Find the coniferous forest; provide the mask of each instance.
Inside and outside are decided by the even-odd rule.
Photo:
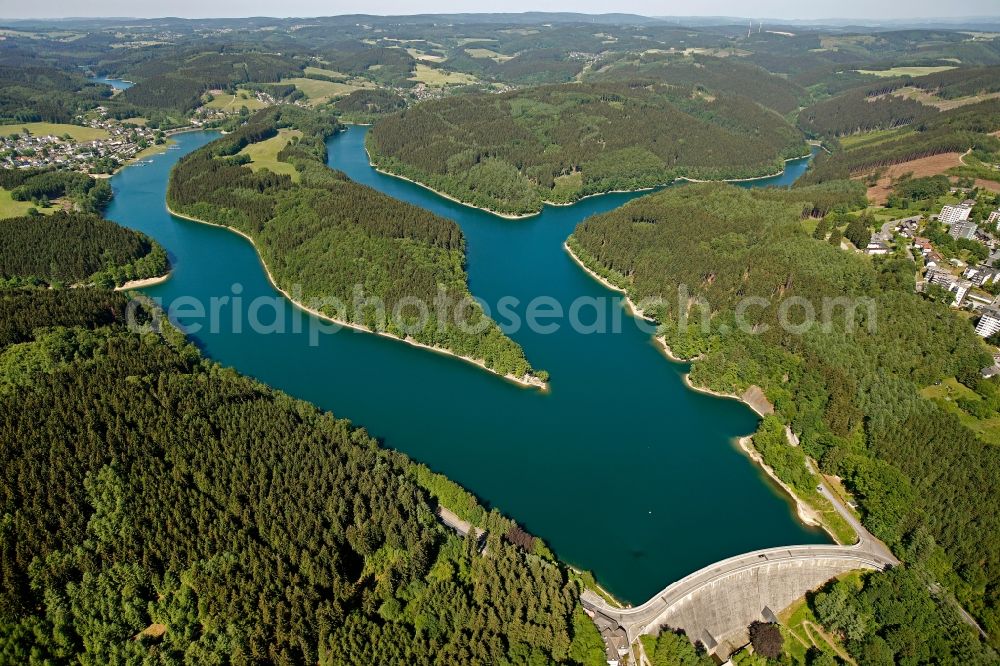
[[[251,238],[274,281],[290,297],[341,321],[464,356],[504,375],[535,384],[547,379],[470,297],[463,230],[452,221],[366,188],[327,166],[325,141],[345,123],[372,123],[367,146],[373,165],[477,207],[516,217],[601,192],[647,188],[677,181],[741,179],[772,175],[819,143],[813,162],[792,188],[744,190],[719,183],[682,184],[582,221],[566,244],[585,265],[624,290],[659,322],[658,340],[690,362],[691,383],[735,396],[758,386],[774,408],[744,444],[844,544],[855,533],[839,513],[830,520],[812,463],[901,562],[887,571],[844,574],[748,629],[749,646],[732,658],[740,666],[999,664],[1000,658],[1000,376],[992,376],[1000,335],[981,340],[972,328],[1000,282],[971,289],[962,309],[924,270],[931,265],[976,280],[1000,266],[1000,229],[989,222],[1000,180],[1000,17],[962,18],[960,0],[940,22],[903,15],[877,24],[554,12],[252,18],[5,19],[0,35],[0,361],[0,664],[573,664],[600,666],[616,656],[580,603],[581,586],[600,592],[593,578],[560,563],[541,540],[433,469],[385,447],[360,428],[209,360],[149,302],[112,289],[169,270],[167,253],[151,239],[99,217],[112,195],[111,181],[88,175],[125,160],[145,162],[172,138],[136,128],[224,130],[224,136],[177,162],[166,201],[176,213],[230,228]],[[628,666],[703,666],[716,661],[696,639],[665,626],[658,636],[633,636]],[[552,437],[571,481],[572,459],[619,444],[569,441],[547,408],[522,419],[498,401],[482,408]],[[940,205],[972,198],[976,238],[953,238],[935,217]],[[641,528],[607,544],[618,556],[597,566],[627,567],[632,558],[676,555],[630,548]],[[663,486],[635,488],[635,461],[626,456],[607,478],[643,493],[663,493]],[[463,537],[445,523],[445,508],[487,535]],[[621,360],[609,353],[578,359],[587,372]],[[610,383],[575,387],[588,397],[625,392]],[[513,478],[497,502],[532,500]],[[430,306],[428,324],[414,328],[420,310],[400,306],[414,299]],[[406,434],[434,445],[434,432],[403,423]],[[710,543],[697,532],[676,535],[694,551]],[[725,476],[708,467],[688,472],[708,485]],[[925,220],[902,229],[886,222],[919,215]],[[745,487],[731,484],[729,501],[741,502]],[[446,395],[443,419],[460,418]],[[798,329],[811,307],[818,323]],[[495,219],[497,231],[522,224]]]
[[[232,227],[252,237],[277,284],[290,293],[300,286],[303,303],[324,303],[319,309],[330,317],[444,349],[481,362],[499,374],[521,378],[533,372],[520,347],[505,335],[470,297],[464,265],[464,238],[456,223],[349,181],[343,174],[325,167],[325,138],[335,127],[312,113],[293,108],[264,111],[239,130],[185,157],[173,171],[167,198],[173,210],[206,221]],[[275,136],[279,126],[295,127],[304,133],[303,139],[288,144],[278,156],[296,167],[298,180],[266,170],[252,171],[238,153],[246,145]],[[426,305],[428,318],[421,327],[417,308],[401,307],[415,299]],[[449,303],[448,316],[439,321],[436,303]],[[367,298],[379,297],[386,308],[382,313]],[[335,297],[344,307],[338,309],[323,301]],[[457,325],[456,318],[466,320],[469,327]],[[356,298],[356,287],[361,289],[362,299]],[[399,312],[401,321],[389,314]]]
[[[587,195],[614,190],[632,190],[661,185],[682,177],[697,179],[736,179],[771,175],[783,169],[783,160],[809,153],[799,133],[778,115],[732,92],[708,94],[693,88],[677,88],[640,81],[626,84],[606,83],[539,87],[498,95],[467,95],[424,103],[380,120],[368,135],[368,149],[375,166],[414,179],[467,203],[503,213],[524,214],[539,212],[544,201],[566,203]]]
[[[560,566],[515,546],[504,535],[518,533],[506,519],[466,503],[456,508],[490,529],[484,543],[459,537],[436,522],[434,494],[467,498],[455,485],[412,464],[405,456],[382,449],[364,431],[201,358],[197,350],[169,326],[137,332],[124,327],[127,297],[96,289],[0,291],[0,547],[0,662],[13,664],[106,663],[270,663],[373,664],[601,662],[601,641],[592,623],[573,621],[578,590]],[[140,308],[142,322],[152,324],[151,310]]]
[[[48,216],[30,216],[0,220],[0,283],[11,285],[33,284],[37,285],[86,283],[104,286],[119,286],[128,281],[160,276],[168,270],[168,260],[165,250],[153,240],[138,232],[123,228],[95,214],[58,212]]]

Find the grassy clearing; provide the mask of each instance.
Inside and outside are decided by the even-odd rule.
[[[582,172],[575,172],[573,173],[559,176],[555,178],[554,186],[551,196],[552,200],[558,202],[574,200],[583,185],[583,176]]]
[[[1000,416],[984,419],[977,418],[964,410],[957,404],[957,400],[981,401],[982,397],[952,377],[944,380],[939,384],[926,387],[920,392],[923,397],[933,400],[942,407],[956,414],[963,425],[974,431],[983,441],[993,445],[1000,445]]]
[[[251,111],[263,108],[267,105],[257,99],[250,93],[244,90],[239,90],[235,94],[223,93],[216,94],[212,100],[204,105],[208,108],[237,112],[244,105]]]
[[[902,66],[884,70],[855,70],[861,74],[872,75],[885,78],[890,77],[908,76],[915,77],[922,76],[948,70],[955,69],[954,66]]]
[[[1000,182],[1000,170],[989,164],[984,163],[970,155],[962,159],[963,164],[949,169],[947,173],[954,176],[975,178],[984,181]],[[976,182],[977,185],[982,186],[982,183]]]
[[[266,140],[248,145],[239,153],[251,156],[251,161],[250,167],[254,172],[265,168],[275,173],[290,175],[295,182],[299,181],[299,174],[290,163],[278,161],[278,154],[293,137],[301,137],[302,133],[298,130],[280,129],[278,135]]]
[[[818,218],[806,217],[801,222],[802,226],[810,235],[814,232],[819,222]]]
[[[433,68],[423,64],[417,63],[415,72],[410,78],[410,80],[421,82],[428,86],[435,87],[442,87],[450,85],[462,85],[476,83],[477,81],[476,77],[465,73],[453,72],[437,68]]]
[[[7,136],[15,133],[20,134],[26,129],[34,136],[46,136],[50,135],[61,136],[68,134],[76,141],[83,142],[109,138],[106,130],[69,124],[37,122],[24,123],[0,125],[0,135]]]
[[[785,636],[785,649],[794,664],[806,664],[806,653],[810,647],[815,646],[824,651],[836,655],[849,664],[855,663],[848,655],[840,641],[823,629],[808,604],[806,597],[802,597],[782,612],[779,616],[782,632]],[[861,585],[859,572],[851,572],[841,578],[853,579],[860,590]]]
[[[35,207],[33,203],[29,201],[25,202],[12,200],[10,191],[0,187],[0,218],[6,218],[22,216],[27,214],[28,209]],[[54,203],[48,208],[38,208],[39,212],[46,214],[52,214],[61,208]]]
[[[513,56],[506,55],[484,48],[468,48],[464,50],[466,54],[473,58],[487,59],[491,59],[497,62],[504,62],[513,58]]]
[[[322,68],[313,66],[307,66],[304,71],[307,74],[312,74],[345,80],[349,78],[349,75],[335,70]]]
[[[282,83],[292,84],[304,93],[311,105],[318,105],[337,98],[345,96],[356,90],[367,87],[372,87],[371,84],[358,82],[344,83],[304,78],[283,79]]]
[[[168,148],[177,142],[173,139],[167,139],[163,144],[153,144],[136,154],[132,161],[140,161],[161,153],[165,152]]]
[[[841,145],[845,150],[849,150],[861,147],[869,147],[913,133],[912,129],[905,127],[885,130],[876,130],[843,137],[839,139]]]
[[[444,60],[444,56],[426,52],[412,47],[411,47],[405,49],[408,54],[415,59],[430,62],[440,62]]]

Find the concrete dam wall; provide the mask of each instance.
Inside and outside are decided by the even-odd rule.
[[[766,562],[758,566],[743,568],[707,582],[696,590],[674,601],[646,626],[641,633],[656,634],[665,627],[683,629],[692,641],[700,641],[710,651],[724,657],[747,642],[747,626],[755,620],[775,622],[777,615],[808,591],[816,589],[831,579],[848,571],[860,568],[876,568],[853,559],[823,557],[816,559],[794,559]]]

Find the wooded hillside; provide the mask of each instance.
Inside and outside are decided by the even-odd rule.
[[[377,167],[417,180],[470,204],[504,213],[523,214],[539,212],[543,201],[570,202],[586,195],[613,190],[630,190],[664,184],[680,177],[700,179],[748,178],[772,174],[783,169],[783,159],[809,153],[799,133],[776,114],[743,97],[719,94],[715,96],[659,85],[606,83],[539,87],[498,95],[467,95],[422,103],[379,121],[368,134],[368,149]]]
[[[989,394],[995,379],[980,387],[979,370],[992,361],[967,322],[942,305],[924,299],[913,290],[914,263],[903,256],[873,261],[810,237],[800,223],[801,214],[814,208],[808,189],[745,191],[722,185],[690,185],[639,198],[614,211],[584,220],[573,233],[570,246],[590,266],[627,290],[634,300],[661,296],[662,304],[645,310],[655,313],[666,341],[676,355],[692,358],[704,354],[691,368],[694,383],[738,395],[751,385],[761,385],[782,419],[801,435],[801,450],[817,459],[825,472],[840,476],[859,500],[865,524],[906,560],[905,553],[919,548],[935,580],[950,588],[995,638],[1000,632],[1000,513],[1000,450],[981,441],[951,413],[920,397],[919,389],[950,376]],[[821,319],[803,332],[780,326],[780,307],[792,297],[804,297]],[[791,450],[779,436],[775,469],[793,480],[804,473],[801,451]],[[847,317],[842,309],[823,320],[824,297],[866,299]],[[803,305],[785,311],[792,325],[803,322]],[[741,312],[746,325],[738,326],[737,305],[756,298]],[[702,311],[712,312],[707,328],[702,326]],[[677,296],[681,284],[687,290],[684,299]],[[804,201],[790,200],[801,191]]]
[[[117,663],[392,664],[601,663],[601,643],[592,622],[573,622],[578,591],[562,567],[511,545],[505,534],[522,534],[510,521],[492,512],[480,524],[489,529],[485,555],[474,539],[462,539],[436,521],[434,495],[469,496],[456,485],[379,446],[365,432],[250,379],[206,361],[172,328],[141,334],[123,328],[125,298],[102,290],[0,291],[0,328],[17,321],[17,335],[0,337],[0,505],[0,663]]]
[[[162,247],[144,234],[125,228],[93,214],[58,212],[50,216],[34,216],[0,219],[0,284],[70,284],[83,283],[110,286],[120,285],[130,280],[149,278],[164,274],[168,268],[167,254]]]
[[[334,128],[315,115],[293,107],[260,112],[248,125],[183,158],[172,174],[167,200],[173,210],[214,223],[230,226],[251,236],[277,283],[289,292],[298,284],[304,304],[315,303],[329,316],[401,337],[406,337],[484,362],[487,367],[502,375],[521,377],[533,373],[519,345],[506,337],[471,299],[464,267],[464,237],[455,223],[357,184],[325,166],[325,138]],[[303,132],[303,138],[286,146],[277,157],[294,164],[300,176],[299,182],[266,170],[251,171],[236,154],[248,144],[275,136],[278,126],[292,126]],[[355,296],[356,285],[365,297],[379,297],[390,316],[396,307],[416,298],[428,307],[429,320],[415,331],[419,313],[414,307],[400,309],[410,330]],[[435,305],[439,296],[452,304],[445,320],[439,322]],[[469,326],[458,326],[455,319],[460,304]],[[322,299],[336,298],[346,307],[341,312]]]

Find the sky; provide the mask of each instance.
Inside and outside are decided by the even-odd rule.
[[[1000,2],[996,0],[816,0],[700,0],[696,2],[672,0],[620,0],[611,4],[604,0],[567,0],[545,3],[534,0],[508,0],[502,3],[492,3],[481,0],[425,0],[421,2],[402,0],[349,0],[345,1],[297,0],[173,0],[168,4],[158,0],[48,0],[38,3],[21,0],[0,0],[0,18],[50,18],[92,16],[141,17],[175,16],[196,18],[203,17],[276,16],[324,16],[359,13],[390,15],[395,14],[483,12],[564,11],[590,13],[620,12],[656,16],[745,16],[793,19],[847,18],[871,19],[991,16],[1000,15]]]

